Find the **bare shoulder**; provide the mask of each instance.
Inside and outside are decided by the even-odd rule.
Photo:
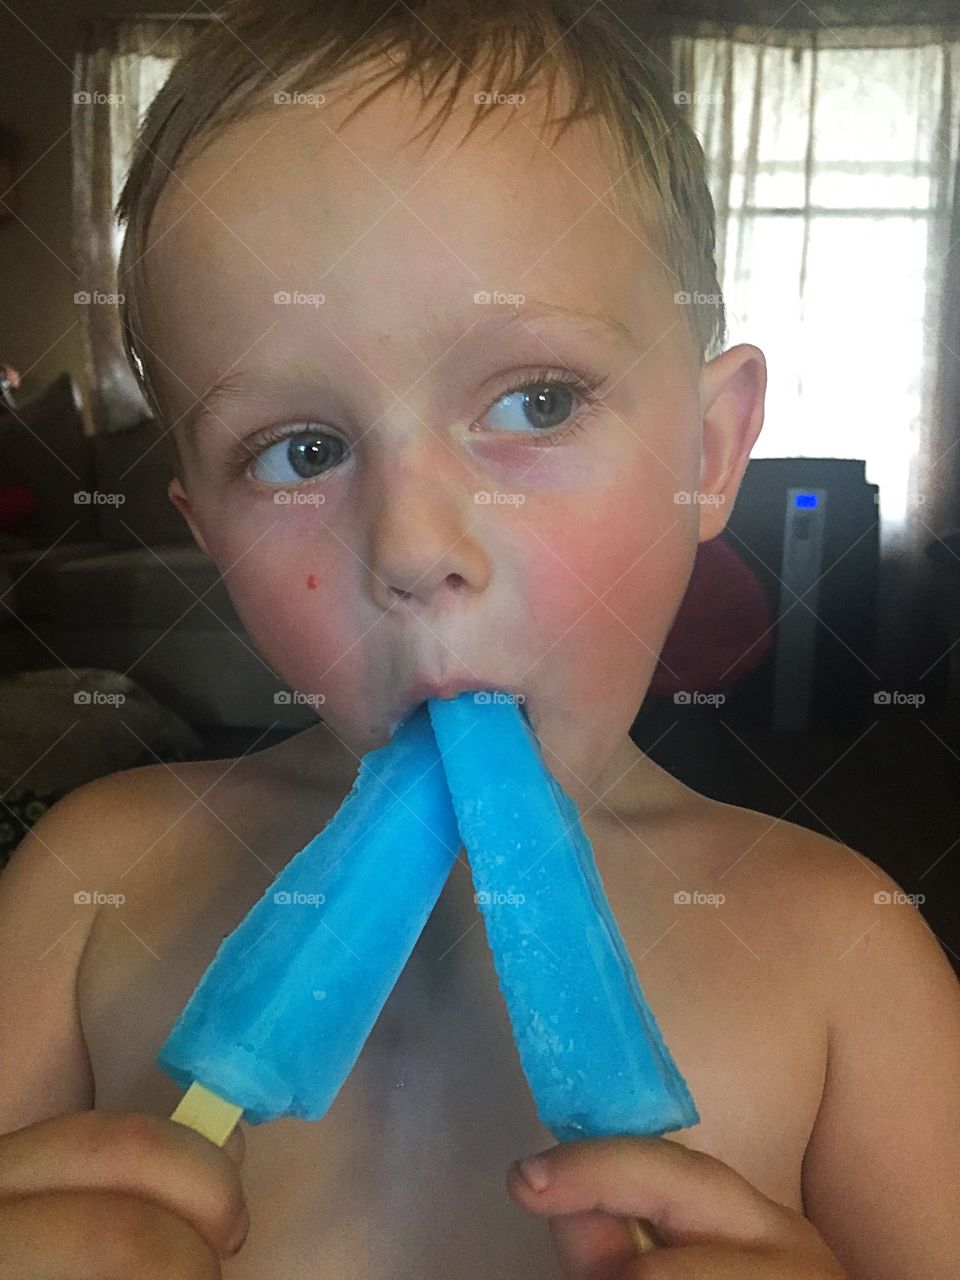
[[[878,908],[901,905],[913,907],[913,900],[884,869],[858,848],[793,822],[737,806],[707,800],[700,821],[712,833],[705,842],[715,878],[728,885],[731,891],[746,896],[755,912],[769,911],[771,928],[792,927],[796,937],[820,959],[837,961],[870,930],[882,925],[885,916]]]
[[[325,742],[309,731],[264,750],[233,757],[184,762],[156,763],[111,774],[79,787],[56,806],[69,821],[75,851],[83,857],[88,869],[125,877],[170,863],[178,870],[181,857],[199,868],[198,849],[208,853],[208,863],[227,853],[252,850],[269,839],[277,855],[292,841],[309,839],[333,803],[337,803],[350,784],[343,782],[343,765],[334,760]]]
[[[128,894],[145,904],[157,898],[143,878],[135,891],[136,875],[125,878],[131,864],[155,846],[186,811],[183,787],[160,767],[109,775],[74,789],[54,804],[22,838],[0,878],[0,949],[4,957],[4,977],[0,989],[0,1066],[5,1084],[0,1102],[0,1131],[5,1132],[65,1111],[85,1109],[94,1104],[94,1078],[78,998],[82,974],[102,912],[116,910]]]

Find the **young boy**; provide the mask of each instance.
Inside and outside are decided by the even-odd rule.
[[[0,880],[3,1059],[0,1137],[0,1277],[230,1277],[234,1280],[554,1280],[558,1277],[941,1280],[957,1275],[960,1000],[944,954],[913,907],[874,899],[899,888],[867,857],[795,825],[700,797],[650,761],[627,735],[689,576],[697,544],[722,530],[762,421],[766,366],[757,347],[722,345],[710,202],[696,140],[650,75],[647,48],[605,9],[546,0],[494,0],[468,5],[249,0],[226,13],[183,61],[153,107],[122,203],[129,351],[178,451],[170,496],[221,573],[262,660],[297,691],[323,696],[323,724],[243,758],[127,771],[73,791],[35,825]],[[286,863],[338,809],[364,752],[382,745],[417,700],[467,687],[519,691],[555,776],[579,805],[607,892],[657,1019],[703,1119],[664,1140],[623,1138],[553,1147],[525,1087],[462,857],[344,1089],[323,1121],[244,1126],[225,1152],[168,1118],[181,1093],[154,1064],[155,1054],[214,952]],[[636,1259],[624,1218],[649,1219],[665,1247]],[[427,82],[449,110],[424,140]],[[120,906],[75,904],[81,890],[124,895]],[[512,1160],[552,1147],[523,1174]]]

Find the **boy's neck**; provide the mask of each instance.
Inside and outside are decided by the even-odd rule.
[[[651,817],[690,800],[690,790],[638,748],[627,734],[595,779],[583,779],[567,789],[575,800],[582,816],[587,815],[594,821],[606,818],[617,824]],[[327,785],[341,789],[345,795],[354,782],[360,759],[343,744],[328,726],[321,722],[305,730],[281,745],[285,765],[291,765],[304,786]]]

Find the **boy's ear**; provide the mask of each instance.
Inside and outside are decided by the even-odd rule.
[[[703,422],[699,512],[699,542],[709,541],[723,530],[734,504],[750,453],[763,425],[765,392],[767,379],[765,358],[761,349],[749,344],[738,344],[710,360],[701,369],[700,387]],[[707,501],[704,495],[715,495]]]
[[[188,524],[192,535],[199,549],[209,556],[209,551],[199,527],[190,501],[178,477],[174,477],[168,484],[167,493],[170,500],[183,516]]]

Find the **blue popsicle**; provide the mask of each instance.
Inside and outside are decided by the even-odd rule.
[[[364,755],[353,787],[330,822],[288,864],[240,924],[221,945],[160,1051],[158,1062],[181,1085],[199,1084],[223,1101],[242,1108],[246,1121],[258,1123],[286,1115],[318,1120],[325,1114],[354,1064],[437,899],[461,844],[426,705],[421,704],[385,746]]]
[[[643,992],[608,902],[576,807],[544,765],[537,740],[518,704],[491,693],[470,691],[450,700],[431,700],[428,705],[494,961],[521,1060],[541,1121],[559,1141],[624,1134],[655,1136],[696,1124],[700,1119],[691,1095],[666,1046]]]

